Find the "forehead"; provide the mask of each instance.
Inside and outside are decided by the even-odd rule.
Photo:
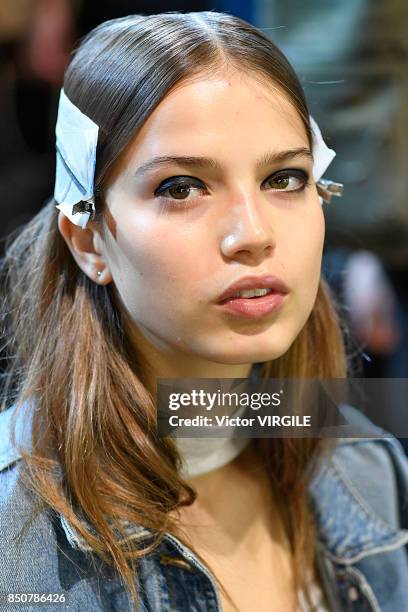
[[[184,82],[174,88],[155,109],[131,143],[127,151],[126,158],[142,162],[148,157],[165,153],[175,155],[179,154],[202,155],[210,152],[214,156],[225,156],[232,161],[236,155],[252,154],[257,156],[265,150],[282,150],[309,146],[307,135],[299,114],[287,95],[271,82],[261,81],[253,76],[243,73],[230,73],[214,76],[202,75],[189,82]]]

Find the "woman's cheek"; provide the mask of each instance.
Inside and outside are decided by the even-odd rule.
[[[178,308],[184,292],[188,295],[188,282],[194,278],[190,264],[192,257],[190,252],[189,258],[178,246],[178,241],[168,232],[156,232],[149,234],[144,232],[143,237],[134,235],[127,238],[127,246],[123,253],[120,276],[124,294],[128,301],[133,302],[134,310],[147,315],[163,310],[173,310]]]
[[[292,262],[293,279],[297,289],[298,303],[299,307],[308,310],[313,307],[317,293],[321,272],[321,266],[324,236],[320,231],[315,231],[307,237],[307,239],[299,237],[295,244],[297,245]]]

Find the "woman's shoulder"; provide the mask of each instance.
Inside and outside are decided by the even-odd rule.
[[[21,449],[29,450],[31,446],[31,411],[33,404],[26,403],[21,406],[19,410],[15,404],[0,413],[0,514],[4,516],[4,511],[10,504],[15,505],[23,490],[20,478]]]
[[[32,594],[39,593],[47,596],[44,604],[36,603],[36,609],[43,610],[51,608],[50,601],[65,609],[98,610],[106,608],[100,607],[98,598],[92,587],[100,569],[98,560],[90,559],[71,545],[63,528],[59,515],[39,504],[36,495],[24,485],[21,475],[23,462],[19,451],[11,436],[11,427],[16,408],[13,406],[0,413],[0,572],[0,605],[2,596],[24,593]],[[27,449],[30,441],[30,416],[27,412],[28,406],[23,406],[23,410],[18,412],[16,426],[16,442],[21,443]],[[6,609],[18,609],[17,600],[11,600],[17,604]]]
[[[2,536],[0,540],[0,553],[3,563],[13,564],[17,554],[26,562],[27,553],[35,557],[46,543],[53,541],[50,516],[44,509],[35,493],[26,486],[22,477],[22,470],[23,464],[21,450],[29,451],[31,446],[31,410],[35,404],[23,404],[18,411],[15,405],[0,413],[0,532]],[[27,548],[27,542],[30,542],[31,549]],[[11,434],[15,431],[15,437]]]
[[[22,445],[28,439],[27,420],[22,411],[15,413],[14,406],[0,413],[0,553],[1,557],[0,578],[0,592],[21,592],[19,585],[28,585],[39,588],[39,593],[49,589],[39,587],[42,585],[55,586],[55,577],[51,580],[53,573],[52,556],[56,554],[54,538],[50,528],[50,521],[45,513],[40,513],[31,524],[27,522],[35,509],[35,498],[25,487],[21,478],[21,457],[17,443]],[[16,441],[13,440],[11,433],[14,416],[17,416],[16,429]]]
[[[26,446],[30,444],[30,436],[31,432],[30,427],[31,422],[30,415],[30,409],[34,404],[24,403],[19,410],[15,404],[0,412],[0,471],[12,466],[17,461],[22,457],[17,446],[23,444]],[[15,439],[13,439],[12,432],[14,428],[15,434]]]
[[[338,439],[329,464],[338,474],[342,473],[342,479],[359,491],[360,495],[370,498],[375,490],[378,494],[371,500],[374,505],[383,506],[383,497],[388,488],[389,493],[398,489],[398,494],[405,498],[408,494],[408,459],[402,446],[395,436],[374,424],[366,415],[351,405],[343,404],[340,410],[355,433]]]
[[[332,453],[323,456],[320,467],[311,484],[310,491],[321,539],[335,558],[351,562],[376,550],[396,548],[408,542],[408,459],[401,444],[394,436],[373,424],[362,412],[349,405],[342,405],[341,410],[348,422],[359,430],[364,432],[364,436],[339,439]]]
[[[0,413],[0,530],[2,534],[14,532],[27,515],[30,506],[34,505],[34,498],[23,484],[21,477],[21,449],[29,450],[31,445],[31,430],[30,405],[25,404],[20,411],[13,405]],[[1,523],[7,520],[7,527]],[[15,430],[15,437],[11,434]]]

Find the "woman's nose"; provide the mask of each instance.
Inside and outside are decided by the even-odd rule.
[[[256,263],[261,259],[270,254],[275,246],[275,237],[269,216],[266,209],[266,203],[255,197],[241,197],[240,202],[228,207],[225,220],[224,231],[221,241],[221,250],[223,255],[230,259],[241,259],[251,260]]]

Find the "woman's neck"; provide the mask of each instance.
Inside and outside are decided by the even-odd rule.
[[[294,610],[293,572],[291,548],[279,507],[264,465],[253,440],[234,461],[207,474],[189,479],[189,483],[197,493],[197,500],[190,506],[180,508],[175,514],[179,535],[205,561],[227,589],[235,602],[240,603],[236,609],[224,602],[227,610],[255,609],[260,600],[271,603],[268,609]],[[256,592],[249,593],[251,582]],[[245,599],[246,605],[239,606]]]
[[[211,546],[221,553],[227,553],[229,547],[241,546],[253,548],[256,543],[256,533],[252,530],[262,516],[271,518],[267,522],[271,537],[277,541],[286,541],[285,531],[279,518],[279,511],[265,467],[253,441],[251,441],[245,449],[231,462],[220,468],[199,476],[189,478],[188,483],[197,491],[197,499],[193,505],[182,509],[184,515],[182,523],[189,526],[189,531],[206,546]],[[219,540],[221,532],[224,536]]]

